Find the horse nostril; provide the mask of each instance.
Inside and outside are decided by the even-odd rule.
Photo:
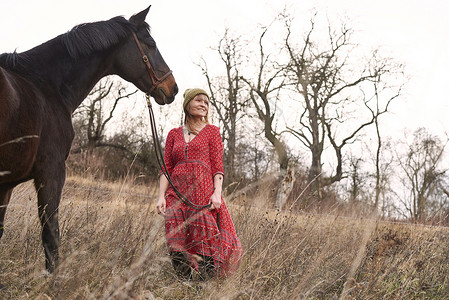
[[[173,95],[176,95],[177,94],[179,90],[177,84],[175,84],[173,90]]]

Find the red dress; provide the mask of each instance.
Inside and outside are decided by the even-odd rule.
[[[194,208],[179,200],[170,184],[165,196],[167,205],[165,218],[166,240],[169,251],[178,251],[186,253],[192,267],[197,268],[197,262],[194,255],[201,255],[213,257],[215,268],[219,275],[228,275],[238,268],[242,253],[242,248],[224,200],[219,210],[199,209]],[[166,140],[164,159],[169,174],[176,189],[191,202],[197,205],[207,205],[214,191],[213,178],[216,174],[223,174],[223,146],[219,128],[213,125],[206,125],[188,144],[185,140],[182,127],[172,129],[169,133]]]

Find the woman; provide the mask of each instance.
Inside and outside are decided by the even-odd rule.
[[[159,197],[157,208],[158,213],[165,216],[166,239],[173,266],[177,274],[184,279],[190,279],[192,275],[192,267],[198,271],[201,279],[205,280],[217,275],[226,276],[238,268],[242,252],[242,248],[228,210],[221,195],[223,180],[223,145],[218,127],[209,124],[208,118],[209,106],[209,97],[206,91],[198,88],[185,90],[183,106],[185,115],[184,126],[172,129],[169,133],[166,140],[164,159],[168,173],[175,187],[187,200],[180,199],[165,176],[161,174]]]

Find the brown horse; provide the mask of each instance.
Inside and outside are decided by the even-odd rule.
[[[23,182],[33,179],[38,197],[38,213],[42,227],[42,242],[46,259],[46,269],[52,273],[58,262],[58,249],[60,241],[58,218],[58,208],[66,174],[65,161],[69,153],[74,135],[71,119],[71,115],[101,78],[108,75],[115,74],[132,83],[142,91],[148,93],[161,105],[173,102],[178,89],[170,70],[160,54],[145,22],[149,8],[127,19],[116,17],[110,20],[79,25],[72,30],[26,52],[0,55],[0,238],[3,234],[5,213],[14,187]]]

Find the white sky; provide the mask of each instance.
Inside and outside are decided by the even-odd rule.
[[[200,72],[193,62],[211,46],[215,45],[218,37],[226,26],[236,29],[237,25],[242,28],[252,28],[269,20],[287,4],[290,11],[303,14],[313,8],[323,11],[333,17],[339,16],[349,18],[350,27],[360,32],[358,42],[382,47],[384,51],[401,60],[406,64],[411,80],[403,100],[392,107],[395,113],[392,119],[395,123],[396,129],[411,128],[422,126],[428,127],[431,132],[438,134],[449,131],[449,97],[446,90],[448,86],[449,52],[449,0],[380,0],[376,1],[356,0],[309,0],[305,1],[283,0],[272,1],[260,0],[156,0],[152,1],[132,0],[127,1],[107,0],[80,0],[76,1],[54,0],[0,0],[0,52],[25,51],[71,29],[76,24],[105,20],[118,15],[128,17],[152,5],[147,21],[151,25],[153,35],[164,58],[173,71],[181,91],[178,102],[184,89],[203,82]]]

